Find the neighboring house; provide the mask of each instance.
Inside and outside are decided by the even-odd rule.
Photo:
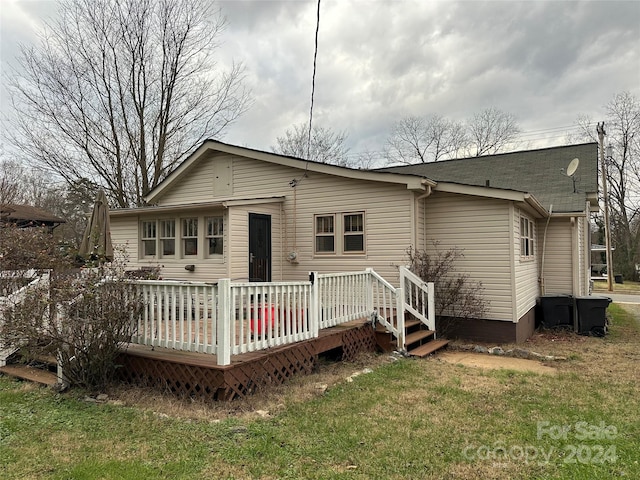
[[[59,225],[66,221],[43,209],[27,205],[17,204],[2,204],[0,207],[0,226],[12,225],[19,228],[40,227],[46,227],[51,231]]]
[[[325,273],[372,268],[395,285],[398,280],[397,266],[407,262],[407,249],[431,249],[435,240],[443,248],[459,247],[465,254],[456,267],[482,283],[489,305],[485,319],[473,320],[451,331],[454,335],[494,341],[523,341],[533,332],[535,299],[543,293],[587,294],[589,285],[589,214],[597,205],[597,144],[586,144],[371,171],[357,170],[308,161],[207,140],[144,199],[152,206],[110,211],[112,243],[126,246],[131,268],[160,266],[162,278],[215,282],[221,278],[256,281],[306,280],[310,271]],[[575,157],[581,161],[573,180],[561,171]]]

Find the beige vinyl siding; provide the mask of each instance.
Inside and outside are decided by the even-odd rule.
[[[582,272],[584,279],[585,289],[582,295],[589,295],[591,292],[591,246],[592,240],[591,236],[590,223],[591,214],[589,202],[586,202],[586,216],[583,223],[584,239],[584,247],[582,251],[584,258],[584,269]]]
[[[231,208],[228,215],[230,227],[229,228],[229,277],[234,280],[243,281],[248,281],[249,276],[248,269],[248,216],[243,209],[235,208]]]
[[[426,230],[425,213],[426,203],[424,199],[415,198],[416,209],[415,224],[416,225],[415,232],[415,241],[414,248],[424,248],[425,243],[427,238],[426,234]]]
[[[549,222],[546,241],[546,250],[544,256],[543,277],[545,294],[573,294],[572,245],[572,228],[570,218],[552,218]],[[543,246],[543,231],[538,231],[538,253],[541,254],[541,250]]]
[[[163,205],[177,205],[204,202],[209,201],[214,198],[227,198],[232,196],[227,192],[232,189],[224,189],[220,194],[214,191],[214,181],[218,169],[214,165],[213,157],[218,157],[213,155],[198,162],[178,180],[172,186],[163,196],[158,199],[158,204]],[[222,163],[227,164],[229,157],[223,157]]]
[[[578,270],[577,269],[576,275],[578,282],[578,288],[574,295],[586,295],[587,288],[586,288],[584,272],[586,268],[586,259],[584,253],[586,240],[585,235],[585,219],[580,216],[577,220],[577,249],[576,253],[578,257],[576,262]]]
[[[536,300],[539,295],[538,271],[539,255],[537,247],[533,245],[536,253],[533,258],[523,258],[521,255],[521,243],[520,220],[523,216],[533,222],[534,228],[534,237],[536,244],[538,237],[537,233],[540,229],[540,224],[534,221],[536,220],[519,209],[514,207],[515,212],[513,229],[514,259],[514,273],[516,304],[516,319],[519,319],[533,308],[535,307]]]
[[[138,268],[138,252],[139,246],[138,242],[139,230],[138,218],[134,216],[132,217],[114,217],[110,218],[110,228],[112,243],[114,247],[114,254],[127,262],[127,267]],[[125,251],[126,253],[126,258],[122,258]]]
[[[510,321],[514,320],[512,287],[511,282],[511,247],[512,237],[510,233],[513,229],[510,211],[510,203],[506,201],[437,192],[425,199],[426,205],[425,217],[427,235],[425,248],[433,253],[432,241],[438,241],[440,251],[455,247],[460,248],[464,256],[456,262],[456,270],[469,275],[471,280],[482,282],[485,297],[489,302],[485,317],[490,319]]]

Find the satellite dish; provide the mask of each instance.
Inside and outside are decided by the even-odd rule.
[[[570,163],[567,168],[566,173],[567,176],[573,176],[575,173],[579,165],[579,160],[578,158],[574,158]]]

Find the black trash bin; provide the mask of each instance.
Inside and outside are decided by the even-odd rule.
[[[602,337],[607,333],[607,327],[606,310],[612,299],[605,296],[585,296],[583,297],[576,297],[576,305],[578,316],[578,333],[582,335],[592,335]]]
[[[548,328],[563,326],[573,327],[573,297],[570,295],[544,295],[540,297],[541,321],[543,327]]]
[[[615,274],[617,275],[614,275],[614,280],[616,284],[623,284],[623,275],[619,274]]]

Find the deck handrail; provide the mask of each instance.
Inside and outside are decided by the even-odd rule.
[[[309,281],[261,282],[235,282],[229,279],[220,279],[217,283],[185,282],[170,280],[130,280],[138,286],[145,306],[143,315],[139,319],[132,343],[205,353],[216,354],[218,365],[230,365],[232,355],[266,349],[318,337],[320,330],[362,318],[369,318],[381,324],[398,339],[398,349],[405,350],[404,312],[408,311],[431,327],[434,318],[428,309],[433,307],[433,289],[411,274],[401,273],[401,287],[396,288],[371,268],[363,271],[332,274],[311,273]],[[426,305],[426,314],[420,309]]]
[[[431,330],[435,332],[436,328],[435,321],[434,282],[425,282],[425,281],[405,267],[400,267],[400,285],[404,292],[404,300],[403,298],[404,309],[410,313],[417,319],[427,326]],[[436,335],[434,332],[434,339]]]

